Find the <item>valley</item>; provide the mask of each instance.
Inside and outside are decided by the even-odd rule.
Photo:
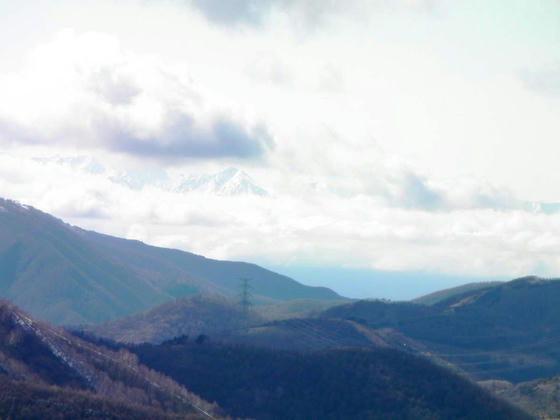
[[[472,1],[426,0],[185,0],[5,1],[0,2],[0,420],[560,420],[560,123],[560,0]]]

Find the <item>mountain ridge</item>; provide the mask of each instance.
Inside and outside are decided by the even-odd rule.
[[[542,279],[531,275],[489,287],[467,291],[451,296],[432,305],[425,305],[409,302],[360,301],[333,307],[323,312],[320,316],[326,318],[335,318],[355,321],[373,330],[391,328],[424,345],[427,349],[426,355],[454,364],[477,380],[502,379],[514,382],[531,380],[543,376],[560,374],[560,352],[557,345],[560,340],[560,328],[557,323],[560,318],[560,279]]]
[[[255,302],[277,302],[302,298],[337,300],[344,299],[330,289],[303,285],[292,279],[250,263],[214,260],[184,251],[154,247],[143,243],[85,230],[68,224],[46,213],[10,200],[0,199],[0,270],[0,294],[27,310],[36,317],[58,324],[76,324],[107,321],[118,317],[148,309],[173,298],[201,293],[233,296],[238,293],[240,277],[250,278]]]
[[[34,319],[16,306],[0,298],[0,359],[2,386],[11,387],[29,385],[24,392],[53,394],[45,400],[55,399],[65,392],[50,388],[57,385],[61,389],[88,392],[77,396],[86,399],[89,405],[93,396],[109,401],[113,404],[124,404],[128,406],[142,406],[175,413],[195,414],[194,418],[207,418],[203,413],[219,410],[216,406],[204,401],[167,377],[138,363],[137,357],[124,349],[113,350],[93,344],[72,335],[64,330]],[[0,401],[4,401],[6,394],[1,394]],[[44,386],[43,391],[32,386]],[[24,403],[24,409],[32,404]],[[8,381],[19,381],[19,385],[13,382]],[[4,410],[0,403],[0,411]]]

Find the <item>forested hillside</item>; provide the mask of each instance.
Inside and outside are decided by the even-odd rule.
[[[188,415],[194,418],[207,418],[204,412],[219,414],[219,408],[206,402],[169,378],[140,364],[136,355],[123,348],[113,350],[87,342],[64,331],[34,319],[8,302],[0,300],[0,376],[7,381],[19,381],[23,383],[4,382],[0,400],[4,404],[0,410],[21,410],[21,416],[39,412],[41,406],[50,404],[68,406],[68,410],[73,411],[86,407],[96,410],[105,405],[115,408],[119,414],[128,407],[139,406],[180,415]],[[14,401],[10,399],[12,385],[22,391]],[[50,386],[65,387],[60,392]],[[86,395],[73,391],[88,391]],[[27,401],[37,401],[30,405]]]
[[[333,307],[320,316],[326,319],[340,319],[351,320],[374,330],[390,328],[424,345],[429,356],[443,359],[459,367],[478,379],[500,378],[515,382],[524,381],[560,373],[560,292],[560,280],[546,280],[535,277],[527,277],[486,288],[468,291],[429,306],[410,303],[389,303],[378,301],[364,301]]]
[[[148,344],[132,347],[142,363],[169,375],[208,400],[217,401],[224,410],[234,416],[255,418],[259,420],[278,419],[324,420],[333,419],[413,419],[446,420],[450,419],[495,420],[530,419],[528,415],[493,397],[471,382],[425,360],[393,349],[370,348],[338,349],[314,352],[275,351],[261,348],[213,343],[212,339],[198,340],[185,338],[170,341],[157,346]]]
[[[90,392],[45,385],[40,385],[24,381],[17,381],[8,379],[0,375],[0,418],[21,420],[80,419],[133,420],[207,420],[209,417],[196,413],[174,413],[100,396]]]
[[[484,381],[480,383],[484,388],[520,407],[544,419],[560,419],[560,376],[555,376],[538,379],[531,381],[514,384],[507,381],[493,380]]]
[[[432,305],[453,297],[454,296],[468,292],[487,288],[497,286],[504,282],[495,281],[491,282],[490,281],[484,282],[469,283],[459,286],[447,289],[440,290],[414,299],[413,298],[412,302],[426,305]]]

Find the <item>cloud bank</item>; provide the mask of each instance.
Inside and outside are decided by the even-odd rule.
[[[0,40],[0,195],[36,206],[87,228],[220,258],[268,261],[276,265],[303,264],[511,277],[528,273],[557,274],[559,225],[558,117],[560,110],[556,86],[560,6],[556,0],[545,0],[536,7],[529,0],[510,5],[500,1],[468,3],[437,0],[321,1],[317,0],[145,1],[133,0],[87,3],[56,0],[28,7],[14,1],[0,16],[0,24],[10,36]],[[171,186],[221,173],[228,166],[247,173],[268,194],[228,196],[229,186],[220,195]]]
[[[250,123],[233,115],[232,111],[222,110],[212,106],[186,74],[177,74],[160,63],[153,62],[147,57],[137,55],[122,50],[117,39],[103,34],[89,33],[78,35],[71,31],[63,31],[55,40],[36,49],[30,58],[28,65],[22,74],[0,76],[0,89],[6,95],[0,106],[0,142],[7,144],[47,144],[88,148],[100,148],[144,157],[174,159],[234,158],[247,159],[261,159],[274,145],[274,141],[263,122]]]
[[[0,153],[0,193],[50,212],[82,227],[145,241],[155,245],[178,248],[221,259],[245,259],[279,265],[317,265],[371,268],[389,270],[411,270],[477,276],[517,276],[538,270],[541,275],[549,275],[560,269],[560,260],[557,255],[560,235],[560,212],[505,199],[509,194],[480,184],[454,183],[452,190],[407,171],[395,177],[395,191],[415,191],[404,202],[401,195],[387,196],[382,193],[349,193],[333,187],[334,179],[321,179],[318,183],[327,183],[327,189],[317,189],[314,183],[304,183],[303,177],[294,177],[303,184],[300,193],[283,193],[282,173],[275,178],[260,177],[268,172],[257,171],[254,181],[266,187],[270,194],[215,194],[211,191],[173,187],[185,179],[178,168],[163,174],[149,169],[123,174],[120,170],[83,156],[29,159]]]

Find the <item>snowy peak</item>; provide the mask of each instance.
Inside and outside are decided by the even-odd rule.
[[[91,156],[63,156],[56,155],[48,157],[37,157],[32,160],[45,165],[51,164],[69,168],[76,170],[79,170],[93,174],[103,174],[106,170],[104,166]]]
[[[183,193],[194,191],[201,192],[211,193],[223,196],[250,195],[264,196],[268,195],[267,191],[256,184],[248,174],[243,171],[236,168],[228,168],[218,173],[210,175],[206,174],[205,175],[189,176],[183,178],[175,189],[175,191]]]

